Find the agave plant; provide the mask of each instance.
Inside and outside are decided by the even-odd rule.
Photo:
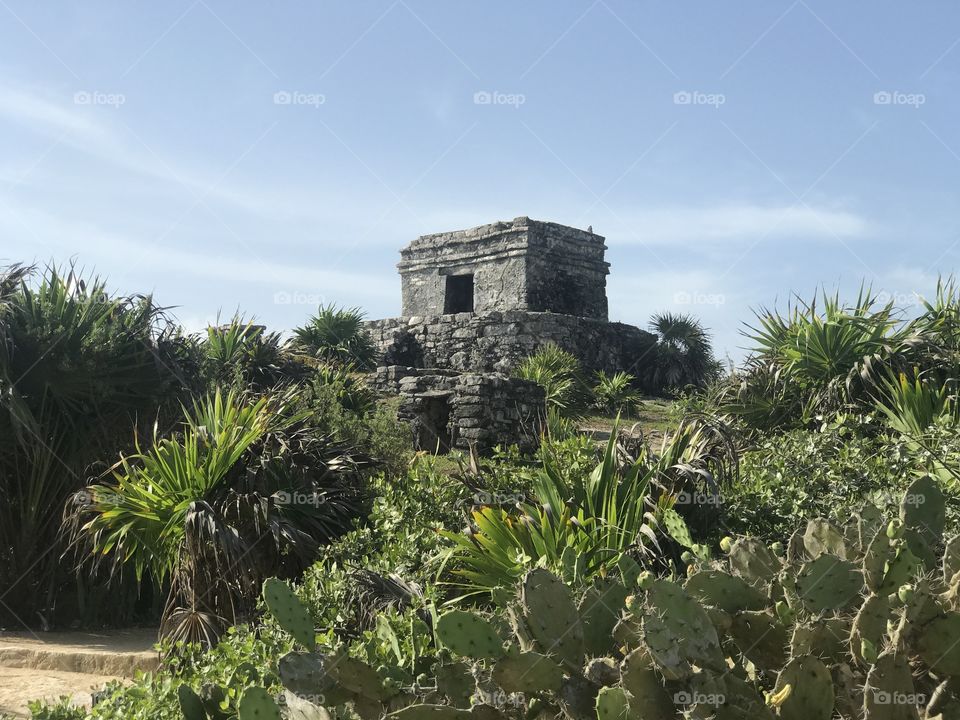
[[[332,363],[342,366],[351,366],[361,370],[368,370],[376,364],[377,350],[369,334],[363,326],[364,314],[357,308],[339,308],[334,305],[325,306],[321,305],[316,313],[304,326],[294,329],[291,346],[294,351],[307,357],[327,363]]]
[[[149,446],[119,460],[106,481],[90,486],[75,497],[70,514],[73,539],[97,558],[107,558],[116,568],[131,567],[139,578],[148,573],[158,582],[172,584],[163,621],[164,636],[207,643],[250,609],[262,579],[275,574],[292,576],[309,566],[320,546],[347,531],[361,511],[364,497],[357,470],[368,461],[315,434],[299,414],[291,413],[288,397],[247,397],[234,390],[214,392],[186,411],[182,432],[172,437],[155,436]]]
[[[15,266],[0,274],[0,589],[0,611],[30,622],[49,622],[57,602],[73,601],[61,590],[69,580],[68,568],[60,561],[64,548],[57,540],[66,498],[85,485],[92,466],[104,457],[114,456],[129,444],[130,428],[139,422],[155,420],[184,387],[171,327],[150,297],[112,297],[101,280],[78,273],[73,269],[46,268],[38,278],[35,269]],[[116,618],[121,607],[111,608]]]

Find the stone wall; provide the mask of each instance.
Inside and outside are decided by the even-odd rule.
[[[473,311],[480,314],[496,311],[517,310],[561,313],[603,319],[607,317],[606,282],[609,266],[604,259],[604,238],[591,232],[520,216],[511,222],[499,222],[464,230],[421,236],[402,250],[398,267],[402,281],[402,312],[404,316],[433,315],[451,311],[446,302],[448,278],[452,276],[473,276]]]
[[[577,356],[586,370],[625,371],[638,375],[652,358],[651,350],[656,342],[653,335],[630,325],[561,314],[509,311],[477,314],[432,315],[369,321],[366,326],[382,355],[380,364],[409,366],[476,373],[497,372],[508,374],[521,360],[549,342],[553,342]]]
[[[467,450],[473,445],[481,454],[498,445],[506,446],[516,444],[525,452],[534,450],[538,444],[545,405],[544,390],[534,383],[497,374],[467,374],[395,366],[378,368],[374,383],[381,391],[399,395],[401,400],[397,420],[411,424],[417,449],[443,452],[453,448]]]

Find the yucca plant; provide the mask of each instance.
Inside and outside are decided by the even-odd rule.
[[[105,559],[118,568],[129,567],[141,578],[147,572],[157,581],[172,584],[162,629],[168,637],[208,643],[223,629],[250,611],[262,579],[277,574],[291,576],[308,567],[320,545],[347,531],[362,508],[363,491],[357,471],[367,461],[310,430],[301,415],[290,411],[289,397],[250,397],[233,390],[214,392],[186,411],[182,432],[170,437],[155,436],[148,446],[120,459],[107,480],[89,487],[75,497],[70,513],[72,536],[80,546],[88,548],[94,559]]]
[[[84,486],[95,464],[128,446],[134,425],[164,417],[164,408],[175,403],[184,386],[175,339],[161,309],[147,296],[112,297],[100,279],[85,276],[71,268],[47,267],[42,273],[17,265],[0,274],[0,589],[0,618],[6,614],[32,622],[50,623],[58,603],[83,602],[83,595],[71,597],[62,589],[101,582],[95,575],[70,581],[69,568],[60,561],[64,548],[57,540],[66,498]],[[123,618],[124,607],[102,608],[111,619]]]
[[[596,382],[593,388],[594,402],[595,407],[608,414],[627,415],[634,413],[641,402],[640,394],[634,388],[635,377],[623,371],[608,375],[602,370],[596,373]]]
[[[920,438],[933,423],[946,422],[956,423],[958,419],[958,405],[954,382],[942,383],[922,377],[918,369],[914,369],[912,380],[905,372],[884,382],[882,396],[877,402],[877,407],[887,419],[889,425],[894,431],[910,438]]]
[[[265,390],[281,382],[292,380],[302,375],[284,356],[280,341],[279,333],[267,333],[265,327],[236,315],[228,323],[209,326],[199,348],[203,356],[203,373],[209,386],[227,385],[243,388]]]
[[[531,567],[545,567],[560,572],[575,557],[577,576],[585,580],[604,572],[626,554],[645,562],[653,561],[662,549],[660,543],[665,533],[684,546],[695,547],[683,519],[672,506],[685,489],[692,495],[704,487],[714,493],[734,476],[736,462],[722,457],[732,449],[719,439],[714,429],[699,423],[685,423],[672,438],[666,439],[661,455],[655,456],[642,444],[636,458],[625,447],[616,426],[597,466],[589,473],[570,472],[545,452],[543,464],[532,478],[532,496],[510,508],[498,506],[482,507],[472,512],[465,533],[445,533],[455,546],[443,559],[451,564],[455,587],[462,596],[486,595],[510,586]]]
[[[546,344],[534,353],[523,360],[513,372],[516,377],[534,382],[541,386],[545,391],[547,408],[553,408],[562,415],[577,416],[588,402],[589,390],[583,381],[580,363],[575,356],[551,342]]]
[[[861,404],[870,404],[889,373],[898,371],[929,347],[929,339],[914,324],[901,321],[899,312],[892,301],[881,304],[869,290],[862,288],[853,305],[844,305],[836,295],[790,305],[785,316],[770,310],[759,311],[756,324],[745,332],[755,346],[743,372],[731,380],[723,398],[722,409],[741,418],[754,427],[769,428],[807,425],[826,415]]]
[[[375,366],[377,358],[377,350],[370,335],[363,326],[364,313],[359,308],[340,308],[334,305],[321,305],[316,314],[303,326],[294,329],[291,347],[295,352],[326,363],[332,363],[342,366],[351,366],[361,370],[369,370]]]

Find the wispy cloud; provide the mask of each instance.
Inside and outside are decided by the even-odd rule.
[[[753,240],[760,238],[855,238],[865,234],[872,228],[867,220],[854,212],[826,208],[781,206],[765,206],[746,204],[704,206],[679,206],[626,210],[619,216],[630,227],[630,232],[607,232],[610,242],[620,244],[669,245],[690,242]]]

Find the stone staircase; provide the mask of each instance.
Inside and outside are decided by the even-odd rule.
[[[159,659],[152,647],[156,640],[156,630],[137,630],[96,633],[78,632],[56,633],[0,632],[0,714],[20,718],[29,717],[27,702],[38,699],[54,700],[67,695],[77,705],[90,706],[92,693],[109,681],[133,678],[137,670],[148,671],[157,669]]]

